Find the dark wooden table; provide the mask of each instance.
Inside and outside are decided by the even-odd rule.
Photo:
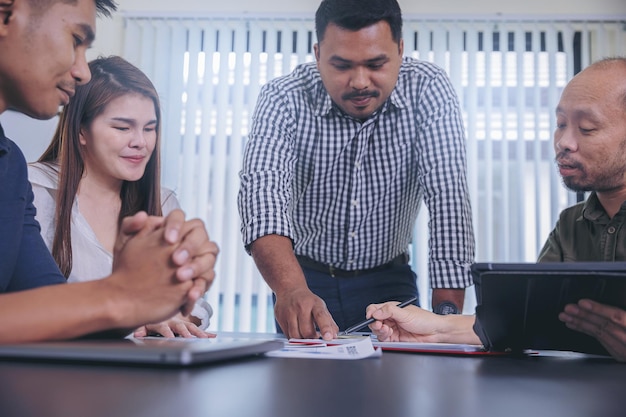
[[[389,416],[512,417],[599,417],[626,416],[626,366],[607,359],[536,357],[471,357],[385,352],[381,358],[352,361],[272,358],[259,357],[221,363],[189,369],[180,369],[101,365],[0,361],[0,415],[7,417],[160,417],[240,416],[251,417]]]

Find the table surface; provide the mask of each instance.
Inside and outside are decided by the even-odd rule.
[[[184,369],[82,364],[0,361],[0,415],[8,417],[126,417],[193,417],[219,416],[234,417],[383,416],[520,417],[534,416],[601,417],[626,416],[626,366],[610,359],[557,357],[478,357],[390,352],[385,351],[381,358],[357,360],[296,359],[255,357]]]

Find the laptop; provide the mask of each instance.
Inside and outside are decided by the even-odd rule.
[[[188,338],[164,338],[158,337],[132,338],[113,340],[78,340],[10,345],[0,345],[0,359],[22,359],[42,361],[87,362],[93,362],[144,365],[184,366],[200,365],[238,358],[260,355],[269,351],[283,348],[285,340],[271,339],[218,337],[212,339]]]
[[[626,310],[626,262],[565,262],[561,263],[475,263],[471,268],[477,300],[475,329],[487,349],[494,351],[521,352],[525,350],[556,350],[608,355],[607,351],[595,338],[567,328],[557,317],[566,305],[587,298]]]

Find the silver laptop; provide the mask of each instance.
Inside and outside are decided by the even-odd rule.
[[[262,354],[269,351],[279,349],[284,346],[284,340],[276,339],[219,337],[211,339],[160,338],[156,337],[140,338],[132,338],[117,340],[79,340],[56,342],[49,342],[0,346],[0,359],[7,358],[16,359],[91,362],[103,362],[148,365],[190,366]]]

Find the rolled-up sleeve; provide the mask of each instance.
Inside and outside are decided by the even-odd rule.
[[[238,196],[238,208],[241,220],[241,229],[244,246],[248,249],[249,245],[260,237],[271,234],[282,235],[293,239],[293,231],[290,215],[291,195],[291,185],[295,163],[293,148],[293,127],[296,123],[290,113],[288,103],[272,85],[268,84],[261,91],[252,120],[251,130],[245,149],[242,169],[240,173],[240,188]]]

